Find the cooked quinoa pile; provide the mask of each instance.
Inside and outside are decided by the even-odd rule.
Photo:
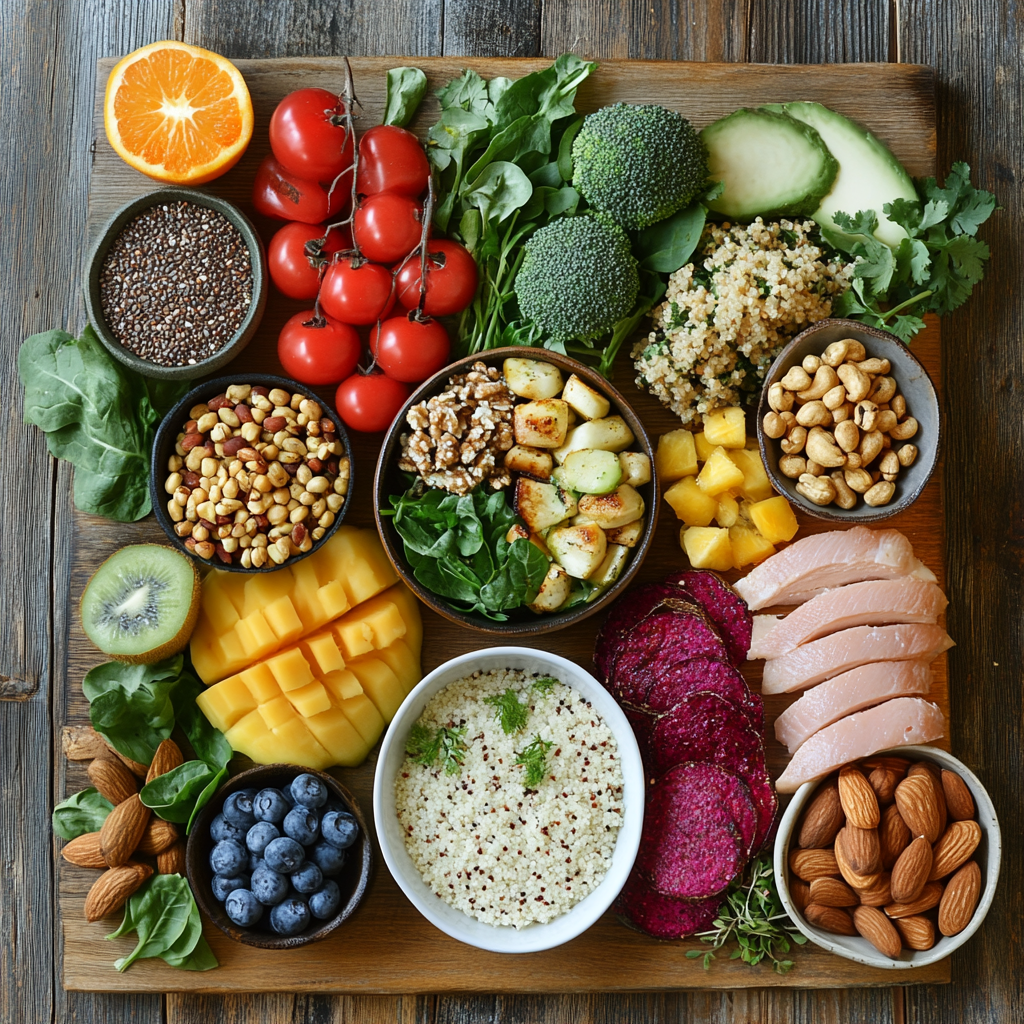
[[[701,414],[722,406],[736,406],[755,393],[769,365],[787,341],[807,326],[831,315],[832,299],[849,288],[852,266],[832,258],[818,240],[816,224],[811,220],[764,223],[760,217],[749,225],[707,224],[698,249],[702,260],[684,266],[669,277],[665,301],[653,311],[654,330],[633,348],[638,387],[647,389],[680,416],[684,424],[699,422]]]
[[[518,928],[550,921],[569,910],[598,886],[609,869],[623,814],[623,780],[617,744],[607,724],[575,689],[558,681],[542,690],[534,686],[537,677],[520,670],[500,670],[476,674],[448,685],[431,699],[419,721],[427,727],[464,728],[463,764],[457,773],[449,775],[439,763],[426,767],[407,756],[395,781],[396,806],[409,854],[434,893],[459,910],[486,923]],[[510,687],[531,710],[524,728],[507,736],[487,699],[502,694]],[[521,750],[537,736],[550,743],[544,780],[533,790],[524,789],[524,767],[515,765]]]

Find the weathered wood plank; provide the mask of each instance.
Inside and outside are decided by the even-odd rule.
[[[772,3],[755,3],[751,7],[748,60],[792,64],[840,63],[855,61],[885,61],[890,59],[890,5],[888,0],[778,0]]]
[[[537,55],[540,51],[541,0],[494,0],[486,4],[473,0],[447,0],[444,7],[444,35],[442,52],[449,56],[479,56],[528,57]]]

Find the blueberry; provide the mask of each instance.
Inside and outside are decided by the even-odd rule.
[[[229,876],[214,874],[211,880],[211,888],[216,899],[220,902],[224,902],[229,894],[236,889],[245,889],[249,887],[250,881],[247,875],[241,874],[234,876]]]
[[[211,869],[217,874],[228,876],[237,876],[248,864],[248,853],[241,843],[231,839],[218,842],[211,851],[209,861]]]
[[[323,816],[321,823],[321,833],[324,839],[339,849],[347,849],[355,842],[359,834],[359,826],[354,816],[348,812],[331,810]]]
[[[263,904],[270,906],[279,903],[285,899],[289,890],[288,881],[286,877],[274,871],[265,865],[261,865],[253,874],[251,880],[251,890],[258,900]]]
[[[285,798],[281,791],[275,788],[267,788],[260,791],[253,800],[253,814],[257,820],[270,822],[274,824],[281,823],[292,805]]]
[[[234,840],[240,843],[244,842],[246,830],[227,821],[222,814],[218,814],[213,820],[210,827],[210,835],[215,843],[227,840]]]
[[[305,846],[309,846],[316,842],[319,837],[320,823],[316,812],[299,805],[288,812],[283,823],[283,830],[286,835]]]
[[[265,849],[264,856],[267,867],[284,874],[288,874],[298,868],[305,858],[305,851],[301,845],[291,838],[280,837],[271,841]]]
[[[336,882],[328,880],[315,892],[308,896],[308,905],[313,916],[321,920],[326,920],[333,917],[338,911],[341,901],[341,895],[340,890]]]
[[[320,888],[323,883],[323,876],[319,867],[315,864],[307,861],[290,875],[292,885],[297,892],[303,894],[308,894]]]
[[[325,877],[329,877],[340,873],[345,862],[346,854],[344,850],[340,850],[326,841],[321,841],[307,850],[308,859],[319,867]]]
[[[292,898],[285,901],[273,907],[270,916],[271,927],[279,934],[287,936],[296,935],[302,932],[309,924],[311,917],[309,908],[303,900]]]
[[[257,868],[264,864],[264,860],[262,856],[250,853],[249,858],[249,865],[248,869],[250,873],[254,872]]]
[[[317,808],[324,804],[328,797],[328,790],[324,783],[314,775],[304,774],[296,777],[291,784],[290,791],[296,804],[309,808]]]
[[[225,902],[225,912],[232,922],[243,927],[250,927],[258,922],[263,912],[263,906],[248,888],[239,888],[230,893]]]
[[[280,836],[280,830],[273,824],[267,821],[258,821],[246,833],[245,844],[250,852],[257,855],[262,855],[267,845],[274,839]]]
[[[245,790],[231,794],[224,801],[222,812],[228,822],[246,830],[255,823],[252,799]]]

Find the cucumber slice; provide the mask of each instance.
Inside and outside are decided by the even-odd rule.
[[[818,132],[802,121],[764,108],[756,110],[743,108],[706,127],[700,134],[709,152],[709,177],[725,182],[724,192],[709,204],[711,209],[725,216],[745,220],[758,215],[766,217],[811,215],[832,187],[838,171],[838,164]]]
[[[583,449],[570,452],[560,470],[559,475],[561,485],[579,493],[603,495],[614,491],[621,481],[622,469],[617,453],[593,449]]]
[[[832,187],[811,216],[823,227],[842,235],[832,218],[838,210],[853,216],[862,210],[874,210],[878,217],[878,226],[874,236],[895,249],[906,236],[904,230],[884,215],[882,206],[899,198],[914,200],[918,198],[913,181],[905,169],[883,143],[868,131],[842,115],[818,103],[812,102],[794,102],[768,108],[781,111],[789,116],[805,123],[817,131],[839,164],[839,172]]]

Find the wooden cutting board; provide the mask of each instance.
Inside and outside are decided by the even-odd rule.
[[[707,971],[683,954],[700,942],[659,942],[629,930],[610,913],[574,942],[540,954],[505,956],[482,952],[448,938],[421,918],[397,888],[378,855],[374,877],[363,905],[349,922],[323,942],[288,952],[259,950],[233,942],[207,921],[204,932],[222,966],[199,974],[170,969],[159,960],[140,961],[123,975],[112,969],[113,960],[133,948],[133,940],[103,941],[120,919],[88,924],[82,916],[83,901],[96,873],[57,859],[59,906],[64,942],[63,981],[65,988],[92,991],[187,991],[211,993],[278,991],[397,994],[459,991],[543,993],[783,986],[817,988],[949,982],[949,959],[911,972],[871,969],[809,945],[795,949],[796,967],[787,975],[721,958]],[[934,173],[935,139],[932,72],[928,67],[885,64],[786,66],[607,61],[579,91],[578,108],[585,111],[617,101],[661,103],[684,113],[698,128],[742,105],[815,99],[861,121],[881,137],[914,176]],[[237,167],[205,189],[239,204],[269,240],[275,225],[254,215],[249,195],[256,167],[268,150],[267,125],[275,104],[284,94],[306,85],[341,90],[345,65],[337,58],[236,61],[248,81],[257,124],[250,148]],[[433,88],[471,66],[485,76],[517,77],[548,65],[538,59],[364,58],[351,60],[366,127],[380,122],[386,69],[408,62],[424,68]],[[154,188],[154,183],[125,166],[108,146],[102,126],[102,91],[115,58],[99,61],[89,217],[90,241],[117,207]],[[76,512],[69,527],[73,556],[71,599],[75,604],[91,572],[114,550],[123,544],[164,539],[153,518],[126,526]],[[909,536],[920,558],[944,579],[941,464],[914,507],[886,522]],[[273,293],[254,342],[224,372],[279,372],[275,341],[282,323],[302,306]],[[454,655],[495,645],[490,637],[459,628],[424,608],[423,670],[428,671]],[[76,619],[68,648],[64,726],[88,723],[88,707],[80,688],[83,674],[102,659],[84,636]],[[372,528],[371,484],[380,436],[353,435],[356,486],[346,522]],[[639,581],[655,580],[687,563],[679,548],[677,522],[666,505]],[[525,644],[551,650],[588,667],[601,617]],[[631,368],[625,353],[615,377],[654,438],[679,422],[655,400],[630,386]],[[369,814],[375,753],[362,767],[336,771]],[[939,331],[933,322],[914,342],[914,350],[940,385]],[[89,784],[82,764],[64,765],[58,752],[57,778],[66,780],[59,799]],[[949,717],[946,656],[935,662],[932,697]],[[766,698],[767,735],[773,737],[771,723],[793,698]],[[776,777],[787,760],[782,746],[768,739],[768,764]],[[430,98],[412,127],[420,131],[436,119],[436,101]],[[827,527],[800,514],[801,536]],[[746,671],[753,688],[761,686],[757,663]]]

